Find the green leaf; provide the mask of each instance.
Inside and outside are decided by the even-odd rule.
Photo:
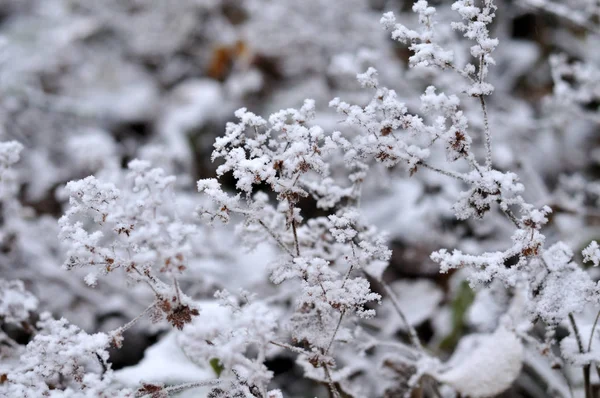
[[[218,378],[223,371],[224,369],[224,367],[220,362],[218,358],[213,358],[211,359],[210,359],[209,363],[211,367],[215,373]]]
[[[463,281],[459,287],[456,295],[453,300],[451,305],[452,315],[452,330],[450,334],[444,338],[440,344],[440,348],[444,350],[453,350],[465,332],[464,316],[474,300],[475,294],[469,285],[467,281]]]

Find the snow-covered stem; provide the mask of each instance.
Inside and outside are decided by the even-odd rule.
[[[396,295],[389,285],[385,281],[381,280],[379,282],[383,287],[385,291],[387,296],[390,300],[394,309],[401,319],[405,327],[408,332],[411,343],[417,350],[422,351],[423,347],[416,331],[410,323],[402,310]]]
[[[577,344],[579,351],[581,354],[585,353],[583,344],[579,329],[572,313],[571,312],[568,316],[570,324],[571,324],[573,331]],[[592,398],[591,382],[590,377],[590,364],[585,364],[582,369],[583,373],[584,384],[585,398]]]
[[[324,373],[325,373],[329,388],[333,398],[341,398],[341,396],[334,382],[330,372],[329,367],[327,364],[323,364]]]
[[[510,209],[511,208],[509,208],[502,209],[503,212],[512,223],[518,228],[520,228],[520,223],[518,219]]]
[[[339,318],[333,333],[330,341],[327,346],[325,350],[324,355],[328,354],[334,342],[340,327],[346,311],[342,311],[340,314]]]
[[[594,322],[591,330],[589,339],[588,344],[587,351],[590,352],[592,347],[593,339],[598,322],[598,321],[600,318],[600,312],[599,310],[594,320]]]
[[[172,386],[165,388],[170,393],[175,394],[185,390],[194,388],[210,386],[216,386],[222,383],[222,380],[210,380],[206,381],[193,382]]]
[[[203,381],[186,383],[167,387],[164,388],[164,392],[166,392],[169,396],[172,394],[177,394],[186,390],[203,387],[218,386],[222,384],[224,380],[210,380],[208,381]],[[155,396],[151,393],[143,395],[139,398],[146,397],[150,397]]]
[[[466,177],[458,173],[452,172],[453,171],[444,170],[428,164],[428,163],[424,162],[420,162],[419,165],[430,170],[438,173],[458,180],[467,183],[471,182],[466,178]]]
[[[279,347],[287,349],[295,353],[309,355],[312,353],[308,351],[307,351],[302,348],[290,345],[290,344],[274,341],[270,340],[269,343]]]
[[[490,129],[489,125],[488,114],[485,100],[483,95],[480,95],[479,98],[483,114],[484,122],[484,134],[486,157],[486,168],[488,171],[492,169],[492,141]]]
[[[553,369],[583,368],[586,396],[590,395],[590,369],[600,361],[597,339],[599,294],[600,246],[594,241],[598,212],[586,208],[599,203],[600,185],[593,180],[600,156],[594,145],[600,95],[600,74],[590,50],[597,36],[558,23],[548,26],[538,16],[497,9],[494,0],[414,1],[414,24],[403,6],[400,17],[385,13],[380,22],[409,52],[407,60],[373,25],[379,14],[373,1],[349,0],[341,10],[322,0],[306,2],[243,0],[225,8],[217,0],[156,1],[124,8],[117,2],[92,2],[84,7],[63,7],[65,0],[29,0],[23,8],[18,0],[8,0],[0,35],[7,97],[0,99],[0,136],[21,136],[27,145],[0,141],[0,268],[12,281],[0,281],[0,338],[8,366],[1,365],[0,396],[76,395],[100,397],[164,396],[198,384],[171,386],[158,379],[133,391],[113,378],[144,367],[158,351],[174,341],[193,365],[220,375],[209,396],[283,398],[281,391],[266,388],[288,377],[275,377],[278,357],[293,354],[306,379],[326,387],[333,398],[399,396],[412,387],[421,396],[437,395],[436,386],[443,386],[443,396],[498,396],[533,370],[535,383],[568,396],[564,382]],[[107,349],[125,342],[122,333],[141,332],[146,314],[161,339],[140,364],[126,370],[112,370]],[[586,0],[521,0],[597,32],[600,5]],[[241,107],[247,98],[260,113],[296,101],[309,90],[320,100],[330,92],[353,100],[331,99],[329,112],[307,98],[299,109],[281,109],[264,118]],[[435,262],[448,278],[435,278],[426,270],[386,270],[406,255],[403,267]],[[188,46],[198,40],[216,51],[200,59],[202,67],[216,68],[197,79],[198,54]],[[217,175],[197,181],[198,194],[191,192],[194,172],[211,173],[201,154],[211,150]],[[166,20],[171,34],[146,40],[148,28]],[[130,321],[110,333],[96,333],[114,315]],[[223,122],[238,108],[210,149],[212,126]],[[446,364],[428,352],[427,345],[439,343],[440,357],[455,352]],[[32,335],[27,346],[12,339],[13,327]],[[433,337],[426,345],[415,329],[431,324]],[[103,88],[107,76],[111,87],[123,88],[123,103]],[[543,24],[544,36],[530,33],[529,19]],[[571,248],[586,244],[581,257],[591,268],[582,267]],[[73,317],[87,332],[48,313]],[[555,329],[565,324],[573,332],[559,340]],[[110,32],[115,48],[104,49],[103,32]],[[24,286],[39,293],[42,312]],[[214,221],[233,222],[233,227],[214,228]],[[241,41],[221,49],[222,38]],[[544,361],[527,356],[531,350],[538,350]],[[141,41],[132,34],[141,19]],[[12,38],[28,31],[26,43]],[[393,260],[389,244],[401,248]],[[35,23],[51,14],[52,23]],[[548,56],[547,48],[566,54]],[[491,37],[495,27],[503,42]],[[59,263],[72,272],[58,273]],[[496,53],[502,70],[494,70]]]
[[[293,258],[296,257],[294,254],[281,240],[262,220],[258,220],[258,222],[268,233],[275,241],[281,249],[285,251],[289,256]]]
[[[298,239],[297,231],[296,222],[294,219],[291,224],[293,233],[295,250],[297,258],[298,257],[300,257],[300,247]],[[291,211],[293,212],[293,208]]]
[[[143,317],[150,312],[156,307],[157,304],[158,303],[154,302],[150,305],[141,313],[122,326],[118,328],[115,332],[121,334],[129,329],[133,326]]]

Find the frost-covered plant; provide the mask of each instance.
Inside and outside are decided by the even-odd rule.
[[[440,8],[419,0],[406,12],[386,12],[380,21],[393,40],[372,29],[377,2],[352,0],[340,11],[325,2],[209,1],[98,3],[30,0],[23,8],[11,3],[4,9],[11,22],[0,26],[9,39],[0,63],[8,66],[0,85],[9,94],[0,100],[1,135],[20,139],[0,143],[0,268],[7,279],[0,281],[0,392],[9,396],[164,397],[185,392],[202,396],[279,398],[306,394],[336,397],[458,396],[489,397],[514,388],[568,397],[566,379],[591,398],[594,368],[600,360],[596,313],[600,300],[597,269],[600,259],[597,236],[599,184],[587,182],[600,158],[593,148],[572,157],[582,143],[594,142],[599,78],[588,42],[574,47],[571,28],[553,27],[557,49],[579,54],[548,56],[547,43],[513,39],[507,32],[523,10],[504,0],[461,0]],[[597,6],[583,0],[585,11],[570,11],[553,1],[518,1],[564,18],[597,39]],[[140,362],[129,369],[113,370],[109,353],[128,352],[135,330],[162,334]],[[246,101],[213,144],[211,160],[218,164],[214,179],[201,156],[210,153],[208,128]],[[539,64],[549,65],[544,101],[513,93],[516,87],[545,79]],[[36,56],[24,55],[13,39],[32,27]],[[399,280],[411,274],[408,261],[424,276],[426,267],[447,274],[437,279]],[[564,147],[565,155],[549,164],[552,147]],[[313,96],[298,109],[286,107],[308,93]],[[34,24],[42,16],[53,22],[64,30]],[[210,56],[196,50],[199,43],[213,49]],[[48,135],[34,135],[36,127],[47,125]],[[191,175],[198,176],[197,193],[192,192]],[[60,316],[75,314],[76,326]],[[346,79],[361,69],[356,84]],[[582,368],[582,381],[569,371]]]
[[[203,215],[228,221],[230,212],[244,215],[247,225],[260,224],[266,239],[270,235],[293,260],[306,284],[311,285],[311,268],[315,268],[318,285],[308,294],[311,300],[302,300],[318,308],[312,298],[319,294],[328,295],[329,266],[304,260],[299,265],[297,258],[305,253],[296,204],[299,196],[312,195],[314,200],[321,204],[319,192],[306,192],[301,188],[314,186],[314,181],[303,182],[303,174],[312,171],[328,177],[328,170],[322,166],[323,159],[319,156],[315,165],[311,159],[325,149],[342,150],[347,166],[361,169],[360,179],[352,179],[354,188],[365,179],[369,161],[373,159],[390,168],[401,162],[413,173],[425,168],[458,180],[468,187],[459,197],[454,209],[458,219],[482,218],[496,206],[514,226],[511,245],[506,250],[470,255],[456,249],[451,253],[443,249],[432,254],[432,259],[440,264],[442,272],[462,268],[470,269],[469,279],[473,286],[499,280],[515,295],[527,297],[527,305],[505,320],[517,356],[507,363],[512,372],[500,367],[495,376],[504,378],[498,387],[481,380],[471,387],[458,384],[453,387],[466,395],[483,396],[500,393],[517,377],[522,355],[518,335],[527,340],[526,333],[539,318],[551,329],[567,321],[573,326],[572,333],[581,341],[574,317],[588,303],[598,305],[598,288],[588,274],[572,261],[573,252],[560,242],[544,250],[545,236],[540,232],[552,210],[547,206],[534,207],[523,198],[524,187],[514,173],[494,169],[492,155],[492,134],[485,97],[493,93],[493,87],[487,80],[489,66],[495,63],[491,55],[499,41],[490,37],[488,27],[495,15],[496,7],[492,1],[485,1],[480,8],[470,1],[456,1],[452,7],[465,20],[451,25],[476,43],[470,49],[476,64],[454,65],[453,53],[436,43],[434,31],[435,8],[419,0],[413,7],[423,28],[418,32],[396,23],[392,13],[385,14],[382,23],[393,31],[392,38],[408,44],[414,54],[409,60],[411,67],[450,68],[469,83],[463,92],[479,101],[483,118],[484,164],[480,163],[472,149],[468,123],[457,95],[437,94],[434,87],[429,87],[421,98],[421,110],[433,122],[426,125],[424,116],[409,113],[394,91],[380,86],[373,68],[357,77],[361,85],[376,90],[372,101],[364,108],[337,99],[330,103],[344,118],[344,122],[363,131],[350,141],[337,132],[323,139],[326,146],[320,148],[309,140],[302,146],[302,135],[314,130],[321,137],[323,131],[305,127],[306,111],[288,110],[289,128],[275,114],[267,121],[241,110],[237,115],[243,122],[228,127],[226,136],[215,144],[215,157],[224,157],[227,162],[217,170],[219,174],[232,171],[239,190],[246,194],[246,204],[240,206],[243,198],[227,196],[213,180],[199,181],[199,189],[212,197],[216,204],[216,210],[201,210]],[[452,380],[453,370],[440,372],[440,364],[425,354],[416,360],[417,372],[408,385],[416,385],[422,376],[428,375],[439,381]],[[254,184],[266,183],[277,196],[279,212],[289,214],[276,225],[262,210],[268,202],[263,192],[252,197]],[[429,164],[430,150],[440,141],[444,143],[447,161],[454,162],[462,159],[469,168],[464,173]],[[320,329],[306,323],[296,324],[292,336],[296,341],[308,343],[309,347],[325,347],[320,340]],[[322,380],[329,382],[332,394],[338,394],[329,368],[333,365],[315,359],[313,365],[324,369]],[[341,243],[348,242],[355,252],[355,230],[340,234],[335,227],[329,230]],[[300,162],[287,154],[295,149],[302,154],[303,167],[297,166]],[[334,215],[330,220],[341,221],[343,226],[353,224],[347,218]],[[298,273],[293,265],[283,267],[285,274]],[[583,369],[589,394],[589,365]],[[310,331],[299,340],[298,331],[306,329]],[[333,332],[338,332],[345,310]],[[275,138],[272,134],[280,131],[284,134]],[[588,259],[592,247],[583,253]],[[319,314],[319,322],[325,323],[323,315]],[[330,342],[322,353],[329,353]],[[275,268],[275,282],[280,282]],[[483,349],[481,355],[492,355]]]
[[[329,384],[332,394],[340,395],[333,382],[344,382],[330,370],[335,363],[330,354],[336,340],[349,341],[352,331],[342,326],[354,316],[362,318],[372,317],[375,312],[364,307],[369,303],[380,299],[379,295],[371,291],[369,282],[356,272],[373,270],[380,278],[382,269],[389,258],[389,252],[373,229],[361,222],[358,212],[351,206],[340,206],[342,200],[356,201],[360,195],[360,181],[354,174],[346,183],[347,187],[337,185],[330,175],[327,158],[330,153],[339,150],[339,143],[347,142],[338,135],[325,136],[322,128],[308,124],[314,116],[314,101],[307,100],[301,110],[287,109],[271,115],[268,121],[242,109],[235,114],[241,122],[228,124],[225,136],[216,140],[213,158],[223,157],[226,162],[217,169],[217,174],[232,172],[240,194],[232,196],[223,191],[219,183],[213,179],[198,181],[198,189],[208,195],[215,203],[212,207],[199,209],[199,214],[209,222],[218,219],[228,222],[232,216],[244,216],[244,223],[239,226],[243,240],[254,247],[259,241],[270,240],[281,249],[283,257],[275,262],[271,275],[272,283],[285,284],[287,292],[297,292],[295,310],[283,326],[290,331],[294,343],[304,345],[306,349],[289,347],[301,353],[299,362],[309,362],[320,371],[307,373],[309,377]],[[309,198],[325,210],[339,208],[327,217],[318,217],[304,221],[298,203],[304,198]],[[254,186],[265,183],[276,196],[277,205],[270,204],[268,193],[257,190]]]
[[[145,283],[155,295],[155,311],[161,312],[172,325],[180,329],[198,313],[179,287],[178,276],[186,270],[187,258],[195,254],[189,237],[196,233],[196,226],[181,222],[174,208],[165,205],[165,201],[171,198],[169,191],[176,178],[172,176],[166,176],[161,168],[151,168],[149,162],[135,160],[129,163],[130,173],[126,176],[132,186],[129,195],[120,192],[113,184],[100,182],[93,176],[67,184],[71,207],[59,221],[61,229],[61,239],[69,244],[65,266],[69,269],[82,267],[90,269],[85,278],[86,283],[92,286],[96,284],[98,276],[123,271],[132,281]]]

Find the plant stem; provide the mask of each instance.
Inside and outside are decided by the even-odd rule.
[[[438,168],[430,165],[429,164],[424,162],[421,162],[417,164],[419,165],[430,170],[449,177],[462,181],[466,183],[470,183],[470,182],[464,175],[441,169]]]
[[[492,160],[491,137],[491,133],[490,133],[488,117],[486,105],[483,95],[479,96],[484,118],[484,135],[485,139],[486,159],[486,168],[488,171],[492,169]]]
[[[592,345],[593,341],[593,337],[600,317],[600,311],[599,311],[596,316],[590,335],[587,350],[587,352],[590,352],[591,350]]]
[[[257,220],[257,221],[273,238],[282,249],[293,258],[295,257],[293,253],[290,250],[281,240],[262,220]]]
[[[416,331],[408,321],[405,315],[401,309],[397,298],[395,294],[388,284],[382,280],[380,282],[385,290],[393,306],[400,317],[406,328],[409,334],[411,342],[418,350],[422,351],[423,348]]]
[[[592,398],[591,392],[590,373],[590,365],[583,365],[583,373],[585,393],[585,398]],[[580,353],[583,354],[584,352],[583,344],[581,338],[578,327],[571,312],[568,316],[574,332],[578,347]]]
[[[339,319],[333,334],[329,343],[326,350],[325,351],[325,355],[327,355],[333,343],[341,325],[343,318],[345,314],[345,311],[342,311],[340,315]]]
[[[122,333],[129,329],[146,314],[152,310],[156,305],[156,302],[154,302],[149,306],[141,313],[124,325],[120,327],[116,330],[120,333]]]
[[[324,369],[327,379],[330,390],[334,398],[341,398],[340,393],[339,393],[331,376],[331,374],[327,365],[323,364]]]
[[[187,389],[201,387],[211,386],[215,386],[221,384],[222,380],[210,380],[208,381],[204,381],[187,383],[168,387],[166,389],[168,393],[177,393]]]
[[[292,227],[294,239],[296,254],[297,257],[300,257],[300,251],[298,237],[297,235],[296,222],[295,220],[292,220]]]

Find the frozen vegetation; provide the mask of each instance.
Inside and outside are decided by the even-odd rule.
[[[454,2],[383,0],[5,0],[0,3],[0,397],[146,398],[369,398],[598,397],[600,387],[600,107],[600,4],[594,0],[459,0]]]

